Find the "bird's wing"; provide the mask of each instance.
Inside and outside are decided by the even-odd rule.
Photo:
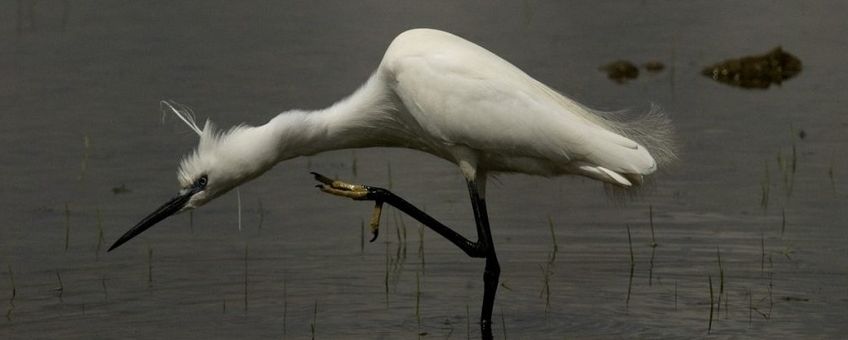
[[[564,166],[573,161],[600,166],[621,173],[650,173],[655,166],[654,161],[644,148],[635,142],[605,128],[585,109],[532,78],[502,59],[475,45],[459,45],[431,52],[407,55],[394,60],[392,69],[396,81],[395,91],[416,119],[427,132],[446,143],[465,145],[486,153],[546,159]]]

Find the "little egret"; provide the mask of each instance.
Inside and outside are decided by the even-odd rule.
[[[336,181],[314,173],[322,191],[349,198],[376,202],[372,226],[375,238],[382,204],[388,203],[440,234],[473,258],[485,258],[483,305],[480,318],[482,337],[491,339],[491,317],[500,271],[488,219],[485,197],[487,175],[497,173],[521,173],[548,177],[569,174],[583,175],[624,189],[637,187],[664,162],[673,158],[670,122],[655,108],[638,119],[625,122],[612,114],[591,110],[553,90],[486,49],[452,34],[432,29],[414,29],[402,33],[391,42],[379,66],[363,86],[348,97],[325,109],[313,111],[292,110],[280,114],[262,126],[236,126],[225,132],[217,130],[208,120],[201,130],[190,112],[163,102],[201,137],[197,149],[181,161],[178,172],[181,189],[178,194],[124,234],[110,247],[111,251],[170,215],[199,207],[243,183],[259,176],[281,161],[331,150],[372,147],[401,147],[427,152],[457,165],[466,180],[476,224],[477,241],[471,241],[386,189]]]

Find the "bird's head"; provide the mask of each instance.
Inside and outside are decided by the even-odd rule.
[[[262,174],[276,163],[273,145],[267,138],[274,138],[264,132],[262,127],[236,126],[225,132],[216,131],[213,125],[207,121],[200,135],[200,141],[198,147],[181,161],[177,174],[181,189],[180,194],[189,194],[190,196],[180,211],[197,208],[218,197],[228,192],[232,189]]]
[[[197,208],[220,196],[241,184],[257,177],[272,167],[276,162],[276,155],[273,149],[272,134],[262,127],[236,126],[225,132],[218,131],[208,120],[202,130],[198,128],[193,119],[188,113],[178,111],[169,105],[180,118],[189,117],[183,120],[199,134],[200,140],[196,149],[181,161],[178,171],[178,180],[181,188],[174,197],[139,222],[116,241],[108,250],[111,251],[171,215]]]

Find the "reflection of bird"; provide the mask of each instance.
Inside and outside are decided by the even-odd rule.
[[[378,209],[384,202],[396,207],[448,239],[469,255],[486,259],[481,324],[484,337],[491,337],[491,313],[500,270],[491,236],[484,197],[487,173],[521,173],[545,176],[572,174],[582,175],[623,188],[635,187],[657,169],[657,162],[672,158],[669,122],[656,110],[635,121],[623,123],[606,114],[590,110],[556,92],[487,50],[454,35],[436,30],[416,29],[401,34],[391,43],[380,65],[365,84],[350,96],[323,110],[285,112],[259,127],[237,126],[225,132],[218,132],[208,121],[201,130],[190,113],[164,103],[201,136],[196,151],[181,161],[178,177],[182,188],[178,195],[140,222],[114,243],[113,249],[170,215],[198,207],[243,183],[259,176],[279,162],[296,157],[337,149],[372,147],[404,147],[429,153],[456,164],[467,181],[477,227],[477,242],[465,238],[386,189],[337,182],[316,174],[323,191],[360,200],[376,200]]]

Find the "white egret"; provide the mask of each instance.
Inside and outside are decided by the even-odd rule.
[[[467,182],[477,228],[477,241],[467,239],[389,191],[381,188],[343,183],[315,174],[322,191],[359,200],[377,201],[377,214],[383,202],[390,204],[442,235],[472,257],[485,258],[483,305],[480,318],[483,338],[491,338],[491,316],[500,270],[489,225],[485,201],[486,176],[495,173],[521,173],[545,176],[572,174],[585,176],[623,188],[637,187],[665,161],[674,157],[671,145],[671,127],[669,121],[656,109],[636,120],[624,122],[606,113],[591,110],[553,90],[482,47],[449,33],[430,29],[414,29],[401,34],[392,41],[379,66],[364,85],[348,97],[325,109],[313,111],[293,110],[282,113],[261,126],[236,126],[225,132],[218,131],[208,120],[202,130],[188,111],[170,108],[201,136],[197,149],[182,160],[177,174],[181,187],[178,195],[138,223],[111,246],[110,251],[172,214],[199,207],[243,183],[259,176],[281,161],[330,150],[371,147],[402,147],[426,152],[456,164]]]

